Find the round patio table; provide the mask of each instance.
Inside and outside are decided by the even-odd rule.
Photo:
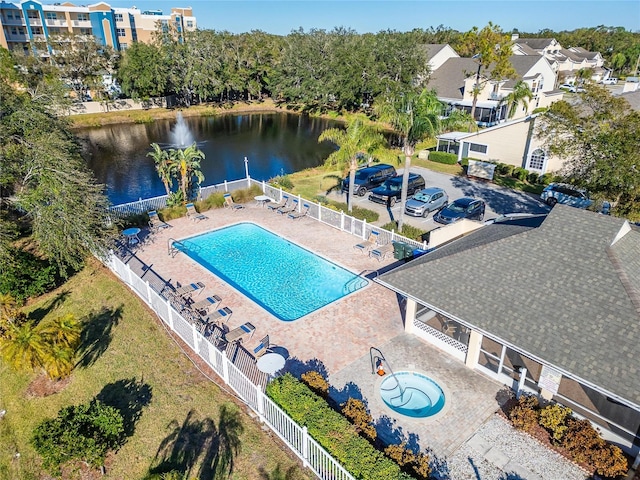
[[[256,366],[259,370],[270,375],[272,375],[283,368],[285,364],[285,358],[281,355],[277,353],[267,353],[258,359]]]
[[[123,234],[127,241],[128,245],[134,245],[140,242],[138,235],[141,232],[140,228],[134,227],[126,229],[121,233]]]
[[[270,197],[266,195],[259,195],[253,198],[255,199],[257,207],[258,206],[263,206],[267,203],[272,201],[274,200]]]

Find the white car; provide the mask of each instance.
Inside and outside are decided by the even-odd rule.
[[[571,93],[584,93],[585,89],[581,87],[571,84],[563,84],[559,86],[560,89],[565,90],[566,90]]]
[[[605,85],[615,85],[618,83],[618,79],[616,78],[608,78],[600,81],[599,83]]]

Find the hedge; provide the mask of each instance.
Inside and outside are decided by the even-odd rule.
[[[357,478],[365,480],[397,480],[401,478],[408,478],[400,469],[398,465],[375,448],[365,439],[358,434],[356,427],[343,416],[331,408],[324,399],[312,392],[310,388],[296,379],[290,374],[286,374],[272,381],[267,387],[267,395],[294,420],[300,425],[306,426],[310,435],[347,470]]]
[[[448,164],[452,165],[457,163],[458,159],[456,154],[445,152],[434,151],[430,151],[429,154],[428,160],[431,161],[444,164]]]

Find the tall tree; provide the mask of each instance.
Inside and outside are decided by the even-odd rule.
[[[349,167],[349,174],[348,211],[351,212],[353,203],[355,176],[360,158],[367,159],[375,154],[376,150],[382,147],[386,142],[382,134],[361,114],[348,119],[346,130],[334,128],[323,131],[317,141],[330,141],[337,145],[338,149],[330,154],[325,161],[325,165],[335,166],[339,168]]]
[[[516,72],[510,61],[512,54],[512,42],[509,35],[504,34],[499,26],[490,22],[481,31],[476,27],[464,34],[458,51],[461,56],[468,56],[474,58],[478,65],[475,74],[475,84],[473,88],[473,97],[471,115],[475,119],[475,111],[479,94],[487,82],[504,80],[515,77]]]
[[[156,170],[165,188],[167,196],[171,195],[172,179],[176,169],[175,163],[173,163],[168,151],[163,149],[156,143],[152,143],[151,146],[153,151],[147,153],[147,156],[151,157],[154,161]]]
[[[156,45],[139,42],[135,42],[123,53],[116,76],[124,94],[132,98],[146,100],[150,98],[164,95],[168,93],[169,61],[162,48]]]
[[[442,127],[440,118],[442,113],[442,105],[438,100],[433,91],[424,90],[420,93],[409,92],[381,99],[376,102],[376,112],[381,121],[387,122],[399,133],[402,139],[402,150],[405,156],[401,196],[400,216],[398,222],[398,227],[401,232],[403,227],[404,208],[407,197],[408,180],[410,171],[411,159],[415,152],[415,145],[427,136],[434,136],[439,133]]]
[[[177,172],[179,172],[179,185],[183,196],[183,200],[187,202],[193,183],[194,176],[198,185],[204,180],[204,176],[201,170],[200,163],[205,157],[204,153],[197,148],[197,144],[196,143],[184,149],[170,149],[169,154],[171,160],[176,166]]]
[[[562,172],[570,182],[575,183],[588,189],[596,197],[613,203],[612,213],[618,215],[640,220],[640,174],[640,113],[632,109],[624,98],[612,96],[607,89],[593,84],[587,84],[585,93],[581,95],[581,103],[575,106],[565,101],[555,102],[542,117],[537,134],[542,140],[550,153],[558,156],[564,160]]]
[[[519,80],[514,86],[512,92],[502,99],[501,103],[507,105],[507,112],[508,118],[513,117],[517,111],[518,107],[522,106],[526,112],[528,109],[528,102],[532,100],[534,96],[529,86],[526,82]]]

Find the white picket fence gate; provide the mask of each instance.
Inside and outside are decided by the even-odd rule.
[[[310,468],[318,478],[325,480],[356,480],[353,476],[348,472],[307,433],[307,428],[300,426],[263,393],[262,386],[253,384],[227,357],[225,351],[220,350],[197,331],[196,327],[182,317],[171,305],[169,301],[157,291],[157,283],[153,284],[142,278],[126,263],[121,260],[115,253],[111,253],[104,263],[147,304],[171,330],[177,334],[193,351],[209,365],[251,410],[257,414],[261,422],[267,425],[302,461],[305,468]],[[149,269],[142,269],[144,277]]]

